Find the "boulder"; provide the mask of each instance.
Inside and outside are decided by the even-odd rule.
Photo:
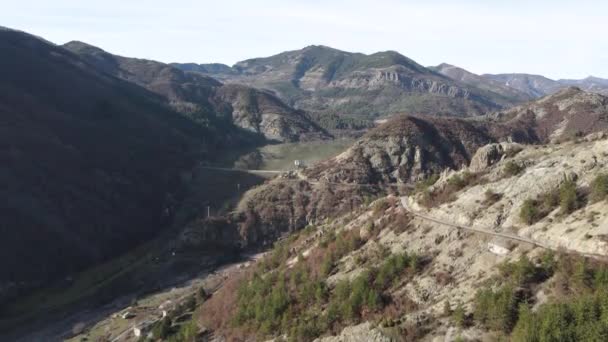
[[[472,158],[469,167],[472,172],[479,172],[484,170],[498,162],[506,155],[520,151],[522,148],[520,144],[514,143],[494,143],[483,146],[478,149]]]

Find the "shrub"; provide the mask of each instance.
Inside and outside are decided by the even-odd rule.
[[[458,303],[455,309],[453,310],[452,315],[452,319],[457,326],[461,328],[465,327],[466,323],[466,313],[463,305],[462,302],[458,302]]]
[[[452,315],[452,311],[451,306],[449,300],[446,299],[444,302],[443,313],[444,316],[448,317]]]
[[[515,176],[523,171],[524,167],[513,161],[508,161],[505,165],[503,169],[504,174],[509,177]]]
[[[581,204],[581,202],[577,193],[576,183],[572,180],[565,180],[562,184],[559,189],[559,194],[560,212],[563,214],[568,214],[579,208]]]
[[[197,292],[196,295],[197,303],[198,301],[199,305],[206,301],[210,296],[207,292],[203,286],[201,286]]]
[[[184,310],[187,311],[192,311],[196,308],[197,302],[195,295],[190,295],[186,300],[183,305]]]
[[[490,206],[499,201],[502,197],[502,195],[491,190],[492,189],[487,189],[485,193],[484,194],[484,199],[483,204],[487,206]]]
[[[499,265],[500,274],[503,278],[505,280],[509,282],[514,286],[525,286],[531,283],[541,281],[539,280],[544,280],[548,272],[546,270],[543,266],[537,267],[533,264],[527,256],[523,255],[515,262],[507,262]],[[548,265],[550,261],[546,258],[545,261]]]
[[[426,190],[431,186],[435,184],[439,178],[439,174],[432,174],[432,175],[425,179],[418,181],[415,185],[415,192],[422,192]]]
[[[420,203],[428,208],[455,200],[455,193],[463,189],[468,186],[472,186],[484,183],[483,177],[484,173],[473,173],[466,171],[461,174],[457,174],[449,178],[441,189],[435,189],[433,192],[426,189],[422,192]]]
[[[172,323],[169,317],[164,317],[162,320],[156,323],[152,330],[152,335],[156,338],[164,339],[168,337],[170,335],[171,331],[171,325]]]
[[[526,224],[530,225],[538,221],[539,217],[539,211],[537,205],[539,204],[534,200],[530,199],[526,199],[522,205],[520,209],[519,217]]]
[[[474,318],[487,327],[491,329],[506,332],[510,332],[517,320],[518,307],[521,299],[512,286],[508,285],[495,291],[491,289],[485,289],[481,290],[476,294],[475,301],[475,305]]]
[[[593,202],[597,202],[603,200],[608,197],[608,174],[601,174],[597,176],[591,183],[590,188],[590,200]]]
[[[372,209],[373,215],[373,216],[377,217],[378,216],[384,214],[385,211],[391,207],[391,204],[389,200],[385,199],[380,199],[375,202]]]
[[[525,223],[529,225],[534,223],[545,217],[561,203],[560,189],[553,190],[539,195],[536,199],[529,199],[525,200],[520,209],[520,219]]]

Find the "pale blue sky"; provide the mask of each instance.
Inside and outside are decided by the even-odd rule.
[[[0,25],[22,30],[41,36],[55,43],[64,43],[71,40],[81,40],[120,55],[153,59],[165,62],[219,62],[231,65],[242,59],[266,56],[315,44],[321,44],[349,51],[369,53],[385,50],[395,50],[427,66],[446,62],[460,66],[477,73],[526,72],[541,74],[553,78],[580,78],[592,75],[608,79],[608,1],[579,0],[575,1],[550,0],[465,0],[434,0],[418,1],[378,0],[372,1],[348,0],[201,0],[115,0],[95,1],[73,0],[6,0],[0,11]]]

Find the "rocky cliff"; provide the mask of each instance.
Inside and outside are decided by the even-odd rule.
[[[326,115],[336,114],[340,116],[371,119],[377,116],[401,112],[407,112],[417,114],[437,114],[463,116],[479,114],[514,104],[519,99],[509,99],[490,90],[482,90],[451,79],[424,67],[410,59],[393,51],[381,52],[369,55],[350,53],[323,46],[310,46],[300,50],[286,52],[270,57],[252,59],[237,63],[229,72],[225,68],[212,70],[201,66],[195,69],[204,74],[216,77],[226,82],[241,83],[271,90],[288,103],[309,111]],[[185,70],[193,70],[191,65],[176,65]]]

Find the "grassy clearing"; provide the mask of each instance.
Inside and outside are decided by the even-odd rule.
[[[259,149],[263,157],[262,169],[267,170],[279,170],[292,169],[294,166],[294,160],[301,160],[307,165],[336,156],[352,145],[353,139],[336,139],[328,141],[319,141],[300,143],[290,143],[274,145],[268,145]]]

